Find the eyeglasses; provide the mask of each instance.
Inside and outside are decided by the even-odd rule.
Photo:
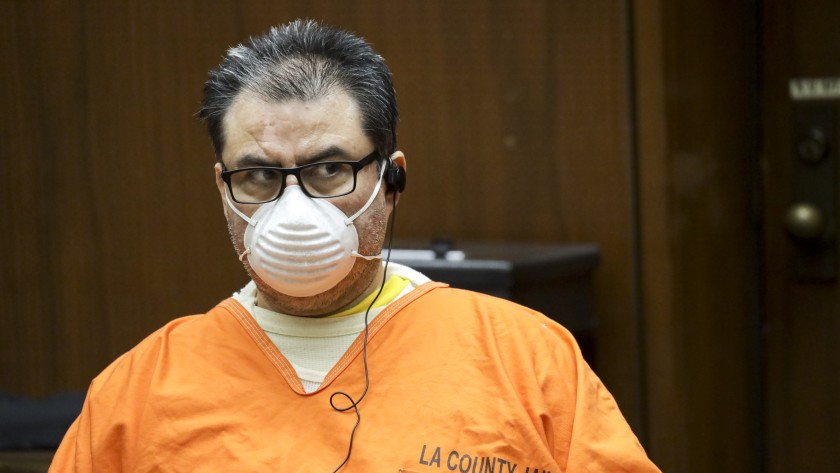
[[[378,159],[379,153],[375,151],[358,161],[324,161],[291,168],[269,167],[252,167],[220,172],[222,179],[226,184],[234,201],[243,204],[257,204],[269,202],[278,199],[286,186],[286,177],[290,175],[295,176],[305,194],[313,198],[324,198],[337,197],[349,194],[355,191],[358,171]]]

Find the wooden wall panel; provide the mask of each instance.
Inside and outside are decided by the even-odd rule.
[[[3,208],[11,213],[3,244],[11,256],[3,263],[3,320],[16,328],[3,332],[3,389],[40,394],[63,389],[84,389],[86,382],[110,361],[170,318],[205,310],[245,280],[229,247],[212,177],[212,158],[201,125],[193,119],[207,68],[216,63],[226,40],[218,40],[209,52],[207,33],[215,37],[226,23],[218,10],[216,24],[199,20],[198,9],[173,9],[164,3],[64,2],[3,2],[7,9],[2,50],[10,71],[3,76],[3,136]]]
[[[462,1],[269,1],[42,1],[3,2],[1,54],[10,73],[1,75],[3,180],[12,184],[1,189],[7,223],[0,244],[12,250],[2,267],[3,297],[0,312],[7,329],[0,334],[3,373],[1,389],[37,394],[63,389],[81,389],[105,364],[172,317],[205,310],[243,284],[245,277],[229,246],[212,177],[212,153],[200,123],[193,119],[206,71],[217,63],[226,47],[293,17],[315,18],[353,30],[370,40],[393,68],[402,115],[398,141],[408,157],[409,183],[398,213],[397,236],[424,238],[443,234],[456,240],[581,241],[601,244],[604,259],[597,272],[599,330],[598,371],[635,425],[641,420],[637,332],[633,298],[625,20],[624,2],[609,0]]]
[[[757,399],[751,399],[755,371],[752,342],[756,327],[752,325],[756,253],[751,207],[753,186],[757,177],[751,163],[756,163],[753,94],[750,48],[756,46],[749,26],[754,13],[749,6],[722,2],[687,1],[682,3],[651,1],[635,5],[635,51],[637,75],[642,279],[649,408],[649,448],[663,472],[756,471],[759,452],[755,451]]]

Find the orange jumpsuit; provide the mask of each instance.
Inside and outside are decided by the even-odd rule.
[[[368,349],[370,389],[360,406],[361,421],[344,471],[425,473],[457,471],[463,473],[658,472],[629,428],[610,394],[584,361],[570,333],[543,315],[507,301],[428,282],[390,305],[371,322]],[[114,362],[93,380],[81,415],[70,428],[53,461],[50,472],[332,472],[344,459],[356,416],[352,409],[341,414],[330,407],[329,396],[339,390],[358,398],[365,385],[361,335],[338,362],[315,393],[305,394],[293,368],[239,303],[229,298],[206,314],[175,319]]]

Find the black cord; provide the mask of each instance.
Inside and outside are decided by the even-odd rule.
[[[365,387],[358,399],[354,401],[352,397],[345,392],[341,391],[334,392],[329,399],[330,404],[333,409],[339,412],[345,412],[354,408],[357,417],[356,421],[351,432],[347,453],[341,464],[331,473],[337,473],[348,461],[352,452],[354,438],[361,419],[360,413],[358,405],[363,400],[367,393],[369,388],[369,372],[367,358],[367,347],[369,331],[368,328],[368,321],[369,313],[384,289],[387,277],[387,271],[390,260],[392,245],[394,225],[396,218],[396,197],[397,193],[395,191],[394,196],[394,204],[391,218],[388,241],[388,254],[385,260],[382,281],[379,289],[376,295],[366,310],[364,319],[363,358],[365,377]],[[335,396],[342,396],[350,402],[350,405],[346,407],[337,407],[334,400]]]

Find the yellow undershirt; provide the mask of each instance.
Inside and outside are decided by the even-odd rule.
[[[405,288],[411,282],[407,279],[393,274],[386,282],[380,294],[372,308],[377,308],[388,304],[394,300]],[[327,317],[341,317],[365,311],[380,291],[376,290],[370,294],[357,304],[350,308]]]

